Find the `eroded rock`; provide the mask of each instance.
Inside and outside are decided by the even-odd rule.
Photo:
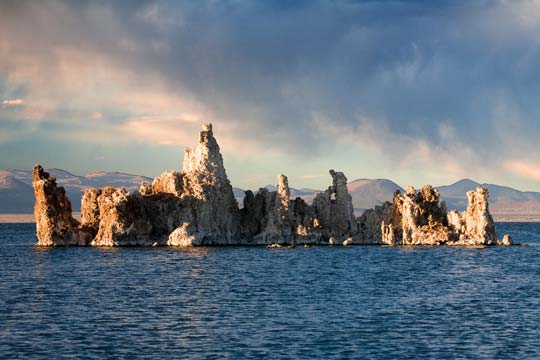
[[[131,194],[123,188],[105,187],[98,199],[100,222],[98,232],[91,245],[96,246],[145,246],[152,245],[151,236],[151,232],[152,226],[146,214],[144,202],[138,194]]]
[[[222,157],[219,146],[213,134],[212,124],[204,124],[199,135],[199,140],[197,145],[194,149],[186,148],[184,156],[183,167],[183,172],[190,174],[198,174],[211,175],[221,179],[227,179]]]
[[[151,185],[151,194],[171,194],[176,196],[181,197],[183,193],[183,174],[176,171],[170,172],[165,172],[160,175],[154,179]],[[141,193],[141,189],[145,195],[149,195],[148,187],[144,184],[139,192]]]
[[[505,234],[499,244],[500,245],[505,246],[509,246],[513,245],[513,240],[511,236],[507,234]]]
[[[288,178],[282,174],[278,178],[277,192],[262,191],[257,199],[263,203],[258,207],[262,210],[260,219],[259,219],[261,231],[254,235],[254,243],[262,245],[269,244],[289,244],[294,243],[294,221],[292,217],[290,202],[290,190],[288,186]]]
[[[99,229],[100,219],[100,213],[98,199],[102,192],[102,189],[86,189],[82,197],[81,206],[81,235],[84,236],[86,244],[90,244],[97,234]]]
[[[193,216],[193,235],[198,241],[198,245],[228,245],[237,243],[240,236],[240,214],[230,181],[228,180],[219,146],[213,135],[212,124],[206,124],[199,135],[199,142],[193,150],[187,147],[184,157],[182,176],[182,197],[188,197],[192,199],[191,204]],[[181,243],[187,243],[190,239],[186,240]]]
[[[382,239],[383,243],[389,245],[440,245],[446,243],[451,239],[452,235],[448,225],[446,209],[445,203],[440,201],[440,193],[430,185],[426,185],[418,192],[412,187],[408,187],[405,194],[396,191],[392,207],[385,216],[381,225]]]
[[[167,245],[172,246],[185,247],[198,246],[203,245],[204,236],[201,232],[196,230],[191,223],[187,222],[183,222],[180,226],[175,229],[168,237],[167,241]]]
[[[343,173],[330,170],[329,172],[332,177],[333,183],[325,192],[317,194],[314,199],[312,204],[316,219],[315,227],[322,229],[322,237],[328,239],[333,238],[333,241],[341,242],[357,233],[357,226],[354,215],[354,209],[352,203],[352,198],[348,192],[347,187],[347,179]]]
[[[392,243],[394,241],[389,239],[393,239],[393,234],[384,234],[384,232],[387,227],[384,226],[384,219],[389,217],[389,214],[392,210],[392,203],[387,202],[372,209],[366,210],[357,220],[358,231],[353,238],[353,244],[364,245],[383,245],[383,238]],[[386,231],[393,231],[391,227]]]
[[[424,245],[428,246],[439,245],[483,246],[496,244],[496,238],[494,224],[488,208],[488,194],[487,189],[481,188],[467,193],[469,201],[467,210],[461,213],[454,211],[447,213],[446,206],[440,199],[440,193],[427,184],[418,192],[410,186],[404,194],[396,193],[390,211],[385,215],[381,224],[382,242],[388,245]]]
[[[79,222],[73,218],[71,203],[67,197],[64,188],[57,186],[56,179],[43,169],[42,165],[36,165],[33,169],[33,184],[35,199],[34,214],[36,221],[36,233],[38,240],[37,246],[58,246],[85,245],[85,240],[80,236],[79,227]]]
[[[299,197],[291,201],[288,180],[285,175],[279,175],[276,192],[261,188],[256,194],[246,190],[243,209],[239,209],[224,167],[220,148],[213,134],[212,125],[204,125],[195,149],[186,149],[182,171],[164,172],[150,183],[142,183],[138,193],[129,193],[124,188],[87,189],[82,198],[81,225],[72,217],[71,206],[63,188],[56,186],[56,180],[38,165],[34,169],[35,213],[37,224],[38,245],[149,246],[263,245],[284,246],[328,244],[349,246],[354,244],[373,245],[508,245],[512,243],[510,236],[497,243],[493,221],[489,212],[487,190],[480,188],[467,194],[469,201],[467,210],[461,213],[454,211],[448,213],[438,191],[426,184],[419,192],[410,186],[404,194],[396,192],[392,203],[386,203],[365,212],[358,218],[354,217],[352,199],[347,189],[347,179],[343,173],[330,170],[332,184],[327,190],[316,195],[311,206]]]

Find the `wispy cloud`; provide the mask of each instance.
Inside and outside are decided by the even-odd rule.
[[[123,124],[123,131],[129,133],[131,137],[138,139],[140,141],[146,141],[163,145],[169,145],[188,144],[192,142],[193,136],[200,128],[199,123],[191,121],[189,114],[187,118],[181,116],[177,117],[164,117],[160,116],[154,117],[150,116],[131,119]]]
[[[520,177],[537,181],[540,180],[540,163],[536,162],[537,163],[531,163],[526,161],[520,160],[508,160],[504,162],[504,168],[507,170]]]
[[[24,104],[24,101],[21,99],[7,99],[2,101],[2,105],[5,107],[7,107],[20,106]]]
[[[297,178],[301,179],[312,179],[327,178],[328,176],[327,172],[322,174],[308,174],[302,175]]]

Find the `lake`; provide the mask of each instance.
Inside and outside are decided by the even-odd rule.
[[[261,247],[198,248],[191,250],[168,248],[67,248],[35,249],[35,228],[33,224],[0,224],[0,358],[39,358],[44,359],[77,358],[101,359],[166,358],[382,358],[452,358],[540,358],[540,223],[497,223],[498,236],[509,233],[520,246],[477,249],[461,248],[410,248],[369,246],[269,249]]]

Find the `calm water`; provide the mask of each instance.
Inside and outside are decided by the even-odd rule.
[[[445,248],[333,247],[301,248],[282,250],[243,247],[184,250],[164,248],[128,248],[107,250],[90,248],[36,249],[33,224],[0,224],[0,358],[182,358],[390,358],[540,358],[540,224],[497,224],[498,234],[511,233],[516,241],[529,246],[480,249]]]

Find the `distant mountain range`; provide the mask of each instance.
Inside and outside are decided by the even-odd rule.
[[[398,184],[386,179],[358,179],[348,183],[348,189],[353,201],[353,205],[357,214],[367,209],[372,208],[376,205],[380,205],[386,201],[391,201],[396,190],[405,191]]]
[[[58,183],[66,189],[69,199],[71,200],[74,211],[78,212],[80,208],[81,197],[85,189],[92,188],[101,188],[105,186],[111,186],[124,187],[129,191],[133,191],[138,190],[142,181],[151,182],[153,178],[116,172],[96,172],[90,173],[84,176],[78,176],[61,169],[52,168],[47,170],[51,175],[56,177]],[[34,198],[32,184],[32,171],[18,170],[7,169],[9,170],[0,170],[0,213],[29,213],[33,212]]]
[[[490,209],[492,213],[513,215],[536,214],[540,215],[540,192],[524,192],[509,187],[491,184],[481,184],[469,179],[463,179],[453,184],[438,187],[442,197],[447,204],[448,209],[463,210],[467,204],[466,192],[474,189],[480,185],[488,188],[490,195]],[[116,172],[93,172],[83,176],[75,175],[65,170],[53,168],[48,170],[50,174],[56,177],[59,184],[65,187],[73,206],[74,211],[79,211],[81,196],[86,188],[101,188],[105,186],[125,187],[129,191],[137,191],[142,181],[151,182],[152,178],[142,176]],[[32,212],[34,201],[31,170],[0,170],[0,213],[23,214]],[[395,190],[404,191],[402,187],[388,179],[358,179],[348,183],[349,191],[352,197],[356,215],[360,215],[364,210],[381,204],[386,201],[391,201]],[[306,202],[311,203],[314,197],[320,190],[302,188],[300,189],[291,188],[291,198],[302,197]],[[241,205],[244,195],[244,190],[236,187],[232,190]],[[277,190],[273,184],[264,186],[270,191]]]
[[[540,192],[524,192],[509,187],[485,183],[481,184],[469,179],[463,179],[451,185],[438,187],[442,197],[447,202],[447,206],[450,210],[451,208],[464,209],[467,205],[466,192],[479,186],[485,187],[489,190],[490,198],[490,210],[493,212],[505,212],[501,210],[508,209],[512,212],[528,210],[522,205],[535,203],[540,212]]]

